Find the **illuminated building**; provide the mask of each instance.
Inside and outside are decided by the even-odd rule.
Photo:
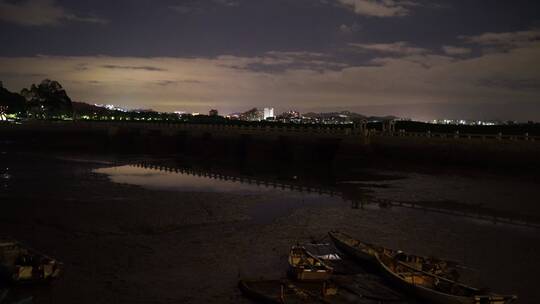
[[[263,117],[264,121],[265,120],[269,118],[274,118],[274,108],[264,108]]]

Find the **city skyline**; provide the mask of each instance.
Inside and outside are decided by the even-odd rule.
[[[465,1],[377,1],[373,0],[275,1],[208,0],[202,1],[130,1],[79,3],[49,0],[4,1],[0,2],[1,45],[9,46],[0,50],[0,79],[9,90],[17,92],[45,78],[58,80],[74,100],[95,104],[113,104],[128,108],[150,108],[160,111],[206,112],[213,107],[223,113],[239,112],[252,107],[264,108],[270,104],[279,112],[295,109],[304,112],[327,112],[347,110],[367,115],[392,115],[426,121],[440,118],[461,119],[540,120],[540,21],[537,15],[539,4],[533,1],[485,1],[472,3]]]

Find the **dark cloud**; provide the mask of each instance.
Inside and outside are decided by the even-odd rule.
[[[472,51],[472,49],[470,48],[445,45],[446,46],[442,46],[442,50],[448,55],[453,56],[461,56],[470,54]]]
[[[12,23],[23,26],[40,26],[57,25],[65,21],[70,21],[91,23],[104,24],[108,23],[107,20],[94,16],[81,16],[71,12],[58,4],[53,0],[27,0],[16,2],[12,2],[4,0],[0,0],[0,20],[6,22]]]
[[[512,90],[529,90],[540,91],[540,79],[514,79],[494,78],[489,79],[482,79],[478,82],[480,86],[495,88],[504,88]]]
[[[169,86],[173,86],[181,84],[198,84],[202,83],[202,81],[191,79],[185,79],[181,80],[159,80],[154,83],[158,85],[164,87]]]
[[[404,1],[396,0],[336,0],[341,4],[355,12],[356,14],[373,17],[397,17],[406,16],[410,14],[413,7],[420,6],[420,3],[418,2],[408,0]]]
[[[172,10],[181,14],[186,14],[194,12],[200,13],[208,10],[215,9],[216,6],[229,7],[236,7],[240,5],[240,1],[232,0],[205,0],[197,1],[187,0],[189,1],[184,1],[177,4],[171,5],[168,7]]]
[[[490,46],[513,46],[517,47],[531,44],[540,41],[540,29],[535,29],[531,30],[512,32],[491,32],[483,33],[479,35],[469,36],[465,36],[463,35],[459,37],[468,43],[475,44]]]
[[[82,63],[78,64],[74,67],[75,72],[76,71],[85,71],[89,69],[88,64]]]
[[[3,78],[23,78],[21,79],[28,78],[47,78],[48,75],[44,73],[24,73],[16,71],[1,71],[0,69],[0,76]]]
[[[167,71],[167,69],[160,68],[151,66],[132,66],[114,65],[102,65],[101,67],[108,69],[117,69],[132,70],[136,70],[155,71]]]
[[[340,32],[347,34],[350,34],[359,32],[362,28],[362,26],[356,22],[355,22],[350,25],[342,24],[339,27]]]
[[[414,55],[423,54],[431,52],[427,49],[411,45],[409,42],[401,41],[396,42],[388,43],[351,43],[348,45],[358,48],[359,50],[390,54],[401,55]]]

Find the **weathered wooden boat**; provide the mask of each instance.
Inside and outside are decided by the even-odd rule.
[[[306,249],[309,253],[327,263],[329,262],[342,260],[338,252],[333,243],[329,242],[324,243],[318,242],[307,242],[299,244]]]
[[[58,277],[59,277],[62,271],[62,264],[56,260],[27,247],[24,246],[18,242],[12,241],[0,241],[0,271],[4,276],[6,280],[17,283],[32,282],[40,282],[49,281]]]
[[[460,283],[455,279],[449,278],[447,263],[443,260],[408,255],[403,252],[374,246],[351,238],[345,234],[331,231],[330,236],[339,248],[363,262],[368,262],[376,264],[383,275],[392,284],[429,303],[438,304],[506,304],[514,302],[518,297],[511,295],[501,295],[486,293],[476,288]]]
[[[314,294],[309,291],[314,289],[310,287],[308,291],[302,289],[298,287],[293,283],[287,280],[239,280],[239,287],[243,294],[248,297],[261,303],[289,303],[293,304],[298,303],[325,303],[319,297],[317,293]]]
[[[261,303],[291,304],[304,303],[315,303],[350,304],[354,303],[359,304],[371,304],[392,303],[396,304],[407,303],[394,298],[387,300],[376,299],[365,296],[352,287],[350,288],[339,286],[332,281],[303,281],[281,280],[241,280],[238,285],[244,295]]]
[[[428,257],[406,254],[400,250],[396,250],[360,241],[344,233],[336,231],[332,231],[328,234],[336,246],[339,250],[351,256],[363,264],[373,267],[379,268],[379,262],[377,258],[381,254],[393,256],[401,262],[405,263],[416,269],[420,270],[453,280],[457,280],[459,276],[457,268],[459,264],[456,262],[432,257]]]
[[[333,275],[331,281],[337,286],[339,291],[344,289],[357,295],[361,295],[363,298],[377,301],[377,303],[414,303],[405,295],[387,285],[385,281],[381,277],[367,273],[360,273],[362,274],[348,275]]]
[[[301,281],[308,280],[318,280],[323,281],[329,279],[332,274],[333,270],[330,266],[326,265],[322,260],[316,257],[309,252],[302,246],[292,246],[290,250],[288,261],[289,261],[289,273],[291,277]]]

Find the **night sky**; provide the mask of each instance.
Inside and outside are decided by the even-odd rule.
[[[58,80],[74,100],[92,103],[107,103],[133,108],[150,108],[163,111],[206,111],[215,107],[223,114],[271,105],[278,110],[322,111],[347,110],[376,115],[393,115],[423,120],[439,118],[540,120],[540,1],[512,0],[458,0],[454,1],[396,0],[202,0],[198,1],[116,0],[72,1],[48,0],[0,1],[0,79],[9,90],[16,91],[47,78]]]

